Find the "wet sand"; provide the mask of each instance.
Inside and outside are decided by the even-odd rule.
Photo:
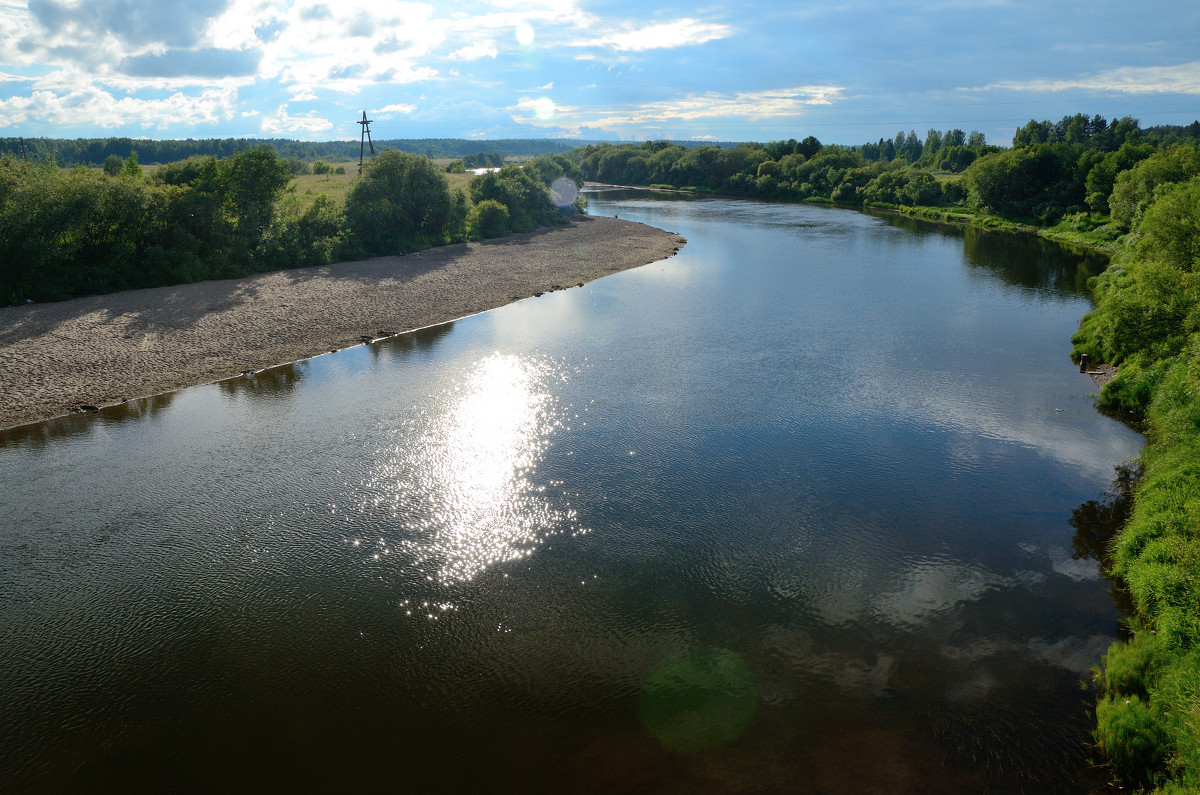
[[[544,292],[575,287],[606,275],[669,257],[687,242],[683,237],[641,224],[602,217],[581,217],[567,225],[493,241],[449,246],[407,255],[262,274],[246,278],[124,292],[49,304],[0,308],[0,429],[213,381],[347,347],[373,339],[459,318]]]

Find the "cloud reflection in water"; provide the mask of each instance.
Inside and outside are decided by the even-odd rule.
[[[532,478],[554,432],[562,426],[557,400],[544,385],[555,373],[550,363],[535,358],[495,354],[478,362],[464,383],[442,397],[438,407],[416,440],[402,439],[392,464],[381,467],[378,482],[369,485],[377,494],[388,494],[408,532],[397,546],[420,568],[437,568],[429,576],[443,585],[468,581],[493,565],[529,556],[547,537],[572,527],[576,513],[567,507],[556,507],[546,495],[546,485]]]

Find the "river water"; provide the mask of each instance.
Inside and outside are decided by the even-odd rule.
[[[1119,632],[1108,583],[1075,537],[1072,510],[1106,490],[1116,465],[1137,454],[1141,437],[1093,410],[1091,383],[1068,362],[1069,338],[1088,305],[1083,283],[1100,266],[1043,242],[825,208],[610,190],[590,193],[591,212],[649,222],[690,239],[678,257],[420,332],[223,382],[0,434],[0,778],[16,789],[579,790],[906,792],[1088,790],[1088,671]]]

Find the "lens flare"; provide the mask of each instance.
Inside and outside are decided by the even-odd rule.
[[[565,177],[559,177],[553,181],[550,187],[551,198],[558,207],[566,207],[572,205],[576,200],[578,196],[578,189],[574,181]]]
[[[539,120],[546,121],[553,119],[556,113],[556,107],[554,102],[548,97],[540,97],[533,101],[533,109],[535,114]]]
[[[740,655],[727,649],[700,647],[661,661],[643,687],[638,706],[639,718],[647,730],[669,749],[688,752],[704,750],[731,742],[741,735],[753,718],[758,700],[758,692],[754,677]]]

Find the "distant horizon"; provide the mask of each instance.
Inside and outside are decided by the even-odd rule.
[[[788,139],[799,139],[799,136],[745,140],[671,139],[663,138],[633,139],[583,139],[560,137],[545,137],[469,138],[449,136],[424,136],[380,139],[372,134],[374,145],[380,147],[401,143],[416,144],[424,142],[476,142],[483,147],[470,153],[487,152],[486,143],[538,143],[543,142],[561,144],[568,149],[600,144],[625,145],[660,141],[683,146],[702,146],[707,145],[729,147],[745,144],[765,144]],[[22,137],[31,140],[64,141],[109,139],[156,142],[237,140],[321,145],[326,144],[360,144],[360,137],[345,138],[307,139],[276,135],[159,137],[119,135],[77,136],[26,136],[0,134],[0,141],[11,141]],[[876,143],[880,138],[857,141],[852,143],[825,141],[818,138],[822,145],[854,147]],[[1184,122],[1152,125],[1139,124],[1139,128],[1144,130],[1156,127],[1186,127],[1200,122],[1200,118]],[[1004,141],[987,139],[988,145],[1011,148],[1012,136]],[[923,139],[927,131],[915,129],[896,131],[902,133],[915,132]],[[1062,117],[1032,120],[1058,122]],[[1130,114],[1111,117],[1110,121],[1119,119]],[[940,128],[940,133],[954,128]],[[882,136],[887,141],[895,136]]]
[[[1143,126],[1186,125],[1200,116],[1200,5],[1150,0],[1133,13],[1115,0],[1047,6],[1025,0],[945,0],[920,8],[887,0],[785,6],[751,0],[733,7],[570,0],[479,0],[421,3],[382,0],[361,6],[308,0],[0,0],[0,137],[194,139],[277,138],[306,141],[358,140],[360,110],[368,109],[376,139],[439,139],[605,141],[769,141],[814,136],[824,143],[854,145],[910,131],[975,129],[1002,146],[1028,121],[1078,114],[1139,118]]]

